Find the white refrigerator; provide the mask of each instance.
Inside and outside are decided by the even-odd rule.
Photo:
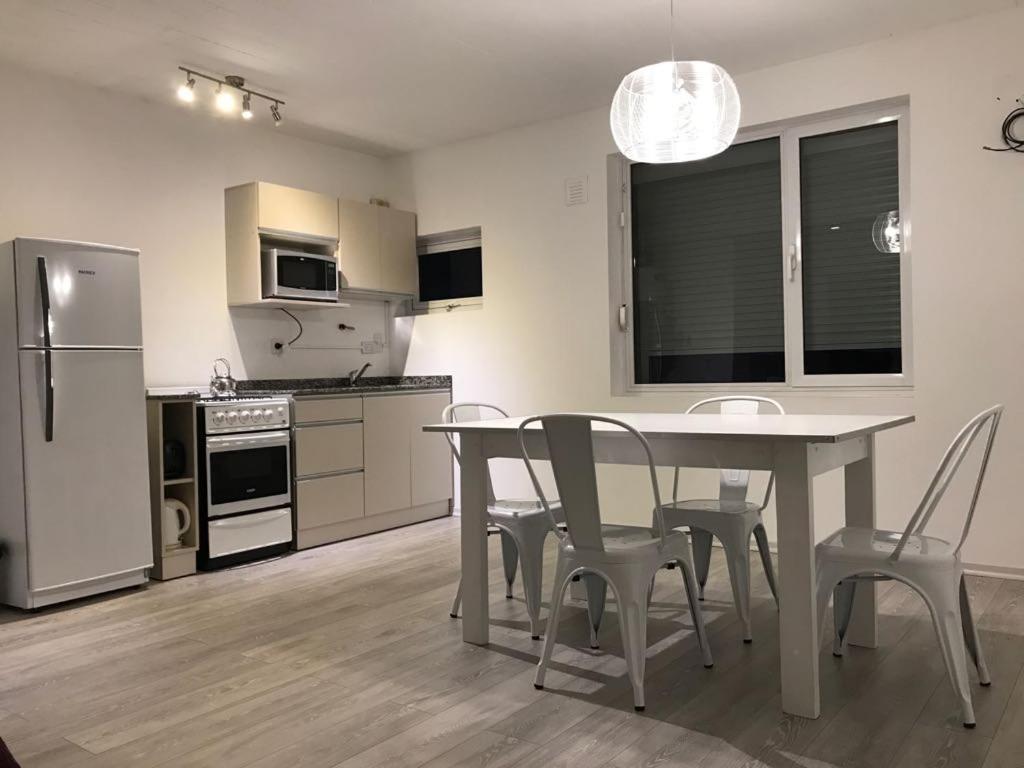
[[[145,396],[143,373],[138,251],[111,246],[38,239],[19,239],[0,245],[0,549],[0,602],[23,608],[34,608],[146,582],[152,561]]]

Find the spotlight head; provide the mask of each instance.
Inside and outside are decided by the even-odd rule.
[[[219,86],[215,98],[215,104],[218,110],[224,113],[232,113],[235,109],[235,100],[229,91],[224,90],[223,86]]]
[[[282,117],[279,108],[279,103],[275,101],[275,102],[270,105],[270,111],[274,121],[275,126],[279,125],[282,121]]]
[[[177,90],[177,96],[182,102],[190,103],[194,101],[195,97],[194,89],[195,85],[195,79],[191,77],[191,73],[187,73],[186,76],[187,77],[186,82],[180,85]]]
[[[251,94],[246,91],[243,95],[241,117],[245,120],[251,120],[253,116],[253,112],[251,108]]]

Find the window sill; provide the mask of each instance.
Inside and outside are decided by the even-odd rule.
[[[412,304],[409,315],[445,314],[453,312],[479,310],[483,308],[483,297],[478,298],[460,299],[448,301],[416,302]]]
[[[631,385],[620,391],[613,392],[612,397],[646,397],[679,394],[716,396],[720,394],[739,393],[778,395],[806,397],[820,397],[825,394],[849,397],[879,398],[883,397],[910,398],[914,396],[914,387],[910,384],[869,385],[809,384],[796,385],[785,383],[756,384],[723,383],[721,384],[685,384]]]

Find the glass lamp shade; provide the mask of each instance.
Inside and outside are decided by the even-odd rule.
[[[900,253],[902,249],[901,238],[901,224],[898,210],[893,210],[878,215],[874,221],[872,235],[876,250],[882,253]]]
[[[610,125],[615,143],[626,157],[637,162],[668,163],[698,160],[718,154],[729,147],[736,135],[740,118],[740,99],[735,84],[727,72],[717,64],[701,61],[669,61],[646,66],[625,75],[615,94],[610,111]]]

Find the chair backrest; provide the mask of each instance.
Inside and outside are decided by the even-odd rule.
[[[987,427],[987,436],[960,538],[955,551],[960,551],[969,533],[999,423],[1004,409],[1003,405],[995,405],[978,414],[963,427],[947,449],[932,480],[914,514],[911,518],[890,558],[894,561],[898,559],[911,535],[923,533],[935,510],[974,443]]]
[[[469,402],[460,402],[447,405],[442,412],[442,422],[446,424],[504,418],[508,418],[508,414],[504,410],[497,406],[485,403]],[[489,463],[487,469],[487,503],[491,507],[496,503]],[[461,457],[453,433],[444,433],[456,461],[461,463]]]
[[[769,406],[778,414],[786,413],[781,404],[774,399],[750,395],[728,395],[709,398],[699,401],[686,410],[687,415],[700,409],[717,404],[722,415],[756,415],[760,410],[761,404]],[[749,485],[750,471],[741,469],[724,469],[720,470],[720,484],[719,497],[721,501],[746,501]],[[771,473],[762,506],[766,506],[770,497],[774,482],[774,473]],[[673,500],[677,501],[678,469],[676,468],[673,486]]]
[[[637,439],[647,455],[654,500],[654,509],[657,531],[663,541],[665,532],[653,455],[649,443],[640,432],[626,423],[607,417],[582,414],[550,414],[527,418],[521,423],[518,432],[523,458],[537,494],[546,510],[551,511],[529,457],[526,443],[527,425],[539,421],[542,426],[562,509],[565,515],[569,538],[576,549],[604,551],[596,474],[596,464],[593,445],[593,426],[595,422],[613,425],[627,432],[621,439]]]

